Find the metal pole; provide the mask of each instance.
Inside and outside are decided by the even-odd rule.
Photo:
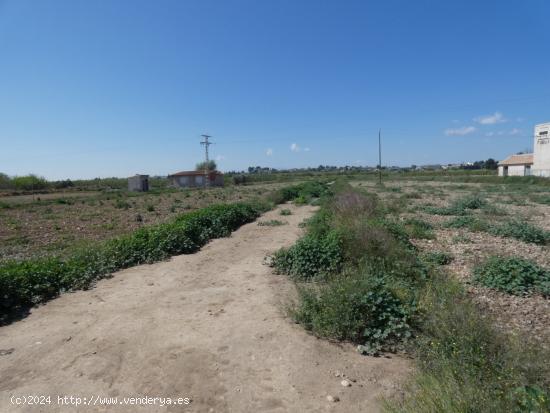
[[[381,167],[382,169],[381,160],[381,129],[379,129],[379,163],[378,167],[379,171],[379,184],[382,184],[382,174]]]

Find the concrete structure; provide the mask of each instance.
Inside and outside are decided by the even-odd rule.
[[[218,171],[213,171],[206,173],[203,171],[184,171],[169,175],[168,176],[171,186],[182,188],[193,187],[218,186],[224,186],[224,181],[223,174]]]
[[[520,154],[518,155],[512,155],[502,161],[498,165],[498,176],[526,176],[531,175],[531,168],[533,164],[533,154]]]
[[[535,124],[534,149],[534,157],[532,171],[533,175],[545,177],[550,177],[550,123],[545,123],[536,125]]]
[[[136,174],[136,175],[128,178],[128,190],[131,191],[141,192],[145,192],[149,190],[149,175],[144,175]]]

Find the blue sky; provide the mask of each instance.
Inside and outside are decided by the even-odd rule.
[[[199,143],[201,133],[213,134],[211,152],[222,170],[244,169],[253,164],[280,168],[325,165],[377,164],[377,128],[383,128],[383,164],[402,165],[470,161],[492,157],[499,159],[532,146],[533,124],[550,120],[550,21],[550,3],[543,0],[425,1],[218,0],[176,1],[0,0],[0,170],[11,175],[36,173],[51,179],[125,176],[137,173],[163,174],[192,168],[204,155]]]

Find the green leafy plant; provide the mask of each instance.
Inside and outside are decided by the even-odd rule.
[[[490,227],[488,223],[485,221],[473,216],[459,216],[452,219],[443,225],[447,228],[458,229],[463,228],[467,228],[472,231],[476,232],[483,231],[487,231]]]
[[[335,279],[317,289],[307,286],[303,286],[299,289],[300,297],[300,302],[291,312],[296,321],[303,324],[305,328],[322,337],[349,341],[365,346],[364,351],[373,354],[380,350],[387,350],[411,336],[411,332],[409,324],[409,311],[388,287],[381,281],[359,275]]]
[[[508,258],[495,256],[490,258],[484,263],[475,268],[473,274],[473,280],[479,284],[515,295],[522,295],[534,292],[538,292],[543,295],[550,296],[550,270],[541,267],[531,261],[516,257]]]
[[[548,244],[550,241],[550,232],[544,230],[526,222],[518,220],[511,220],[502,225],[493,228],[489,231],[494,235],[505,237],[510,237],[529,243],[544,245]]]
[[[447,252],[437,251],[430,251],[422,255],[422,259],[426,262],[433,265],[446,265],[450,264],[453,260],[453,256]]]
[[[280,211],[280,215],[284,216],[288,216],[292,214],[292,212],[288,209],[283,209]]]
[[[308,280],[325,275],[335,274],[341,271],[343,261],[342,242],[341,237],[337,232],[331,231],[322,237],[306,236],[301,239],[295,244],[289,248],[280,250],[273,256],[273,265],[279,273],[290,275],[295,279]]]
[[[410,218],[404,221],[405,228],[408,234],[411,238],[422,239],[434,239],[435,235],[433,231],[433,225],[427,222],[420,219],[414,218]]]

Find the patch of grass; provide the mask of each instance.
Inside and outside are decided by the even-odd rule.
[[[533,292],[537,292],[545,296],[550,296],[550,270],[543,268],[528,260],[520,258],[506,258],[495,256],[490,258],[484,263],[475,268],[473,274],[473,280],[479,284],[515,295],[524,295]]]
[[[288,216],[292,214],[291,210],[289,209],[283,209],[280,211],[280,215],[284,216]]]
[[[435,235],[433,231],[433,225],[427,222],[417,218],[410,218],[405,220],[404,224],[408,234],[411,238],[422,239],[435,239]]]
[[[154,205],[150,204],[146,206],[146,210],[149,212],[154,212],[155,210],[155,209]]]
[[[439,265],[441,266],[450,264],[453,260],[453,256],[447,252],[437,251],[431,251],[423,254],[422,259],[429,264],[434,265]]]
[[[384,411],[395,413],[427,413],[444,412],[453,413],[476,412],[547,412],[550,408],[548,380],[550,367],[542,361],[549,358],[548,351],[531,343],[524,337],[507,335],[493,326],[489,318],[482,316],[475,304],[471,302],[460,284],[442,275],[434,275],[424,292],[419,304],[424,316],[414,346],[417,368],[403,398],[385,402]]]
[[[448,228],[457,229],[466,228],[474,232],[487,231],[490,226],[487,222],[483,220],[473,216],[458,216],[445,223],[444,227]]]
[[[114,203],[114,207],[118,209],[127,209],[131,208],[131,204],[126,201],[122,199],[117,199]]]
[[[276,220],[272,219],[274,220],[264,221],[259,221],[258,224],[260,226],[279,226],[286,225],[289,223],[278,220]]]
[[[456,236],[455,235],[452,239],[452,241],[454,244],[465,243],[471,243],[473,242],[472,239],[465,234],[460,234]]]
[[[464,215],[468,214],[470,210],[474,210],[482,208],[486,205],[486,200],[478,195],[470,195],[465,197],[457,199],[450,205],[446,207],[425,207],[425,211],[432,214],[441,215]]]
[[[527,243],[531,243],[541,245],[547,245],[550,241],[550,232],[544,230],[527,222],[518,220],[511,220],[502,225],[491,228],[490,232],[491,234],[503,237],[511,237]]]

